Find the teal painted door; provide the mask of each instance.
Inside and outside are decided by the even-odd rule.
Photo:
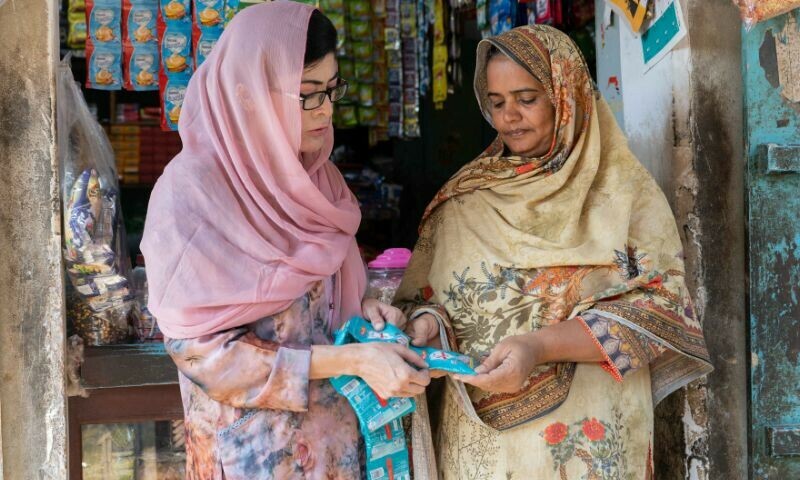
[[[748,203],[750,358],[751,409],[751,478],[781,480],[800,479],[800,29],[800,8],[790,13],[757,25],[752,31],[743,33],[743,63],[745,86]]]

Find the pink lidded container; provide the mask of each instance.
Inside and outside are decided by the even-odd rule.
[[[404,272],[410,260],[412,252],[404,248],[393,248],[386,250],[374,260],[368,264],[368,285],[366,297],[376,299],[387,304],[391,304],[396,292],[399,287],[403,277]]]

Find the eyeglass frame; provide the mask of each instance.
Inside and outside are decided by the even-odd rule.
[[[343,99],[346,95],[350,84],[343,78],[339,78],[337,84],[333,87],[318,91],[312,92],[308,94],[291,95],[289,96],[300,101],[301,107],[304,111],[312,111],[322,107],[324,104],[324,97],[318,106],[311,108],[306,108],[305,102],[315,95],[325,94],[332,103],[335,103]],[[344,85],[344,90],[341,97],[335,100],[331,97],[334,91]]]

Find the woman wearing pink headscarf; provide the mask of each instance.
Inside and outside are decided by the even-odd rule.
[[[167,350],[178,366],[186,420],[187,474],[188,479],[360,478],[358,424],[351,408],[325,379],[342,374],[359,375],[382,397],[420,395],[429,381],[428,371],[412,368],[409,363],[425,369],[420,356],[398,345],[360,344],[332,347],[332,332],[348,317],[364,313],[379,329],[387,321],[402,326],[406,319],[394,308],[364,298],[365,274],[354,236],[361,220],[358,205],[337,169],[328,160],[333,144],[332,103],[344,96],[346,84],[339,76],[335,58],[336,32],[330,21],[314,8],[292,2],[274,2],[248,8],[236,17],[190,82],[179,125],[184,149],[170,164],[153,191],[142,247],[148,266],[150,307],[166,337]]]

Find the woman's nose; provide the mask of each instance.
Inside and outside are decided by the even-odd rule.
[[[507,104],[503,110],[503,119],[505,123],[512,123],[518,121],[521,117],[520,113],[516,107],[517,106]]]
[[[329,97],[325,95],[322,105],[318,108],[316,113],[327,118],[332,117],[333,113],[333,104]]]

